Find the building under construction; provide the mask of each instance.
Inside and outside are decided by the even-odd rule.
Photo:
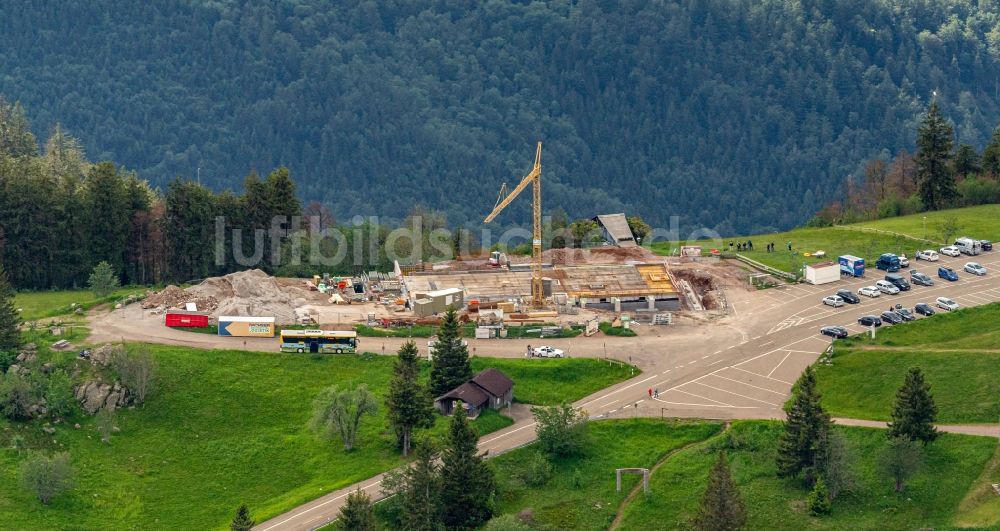
[[[679,294],[664,264],[660,263],[640,264],[603,264],[544,267],[542,272],[544,297],[556,303],[588,308],[621,311],[652,310],[675,310],[679,308]],[[532,274],[530,270],[493,269],[487,270],[445,271],[401,273],[404,295],[408,297],[412,307],[426,293],[458,288],[462,290],[466,302],[476,300],[481,302],[530,301],[532,292]]]

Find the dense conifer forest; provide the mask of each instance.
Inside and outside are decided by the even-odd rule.
[[[248,171],[287,166],[296,177],[301,198],[327,203],[337,221],[361,214],[403,219],[416,203],[448,213],[448,225],[478,223],[492,205],[501,181],[514,182],[529,169],[535,140],[544,139],[545,204],[576,217],[623,210],[663,227],[677,214],[683,227],[708,226],[726,235],[797,226],[844,191],[845,178],[862,179],[866,160],[914,150],[916,127],[935,91],[943,116],[954,125],[956,141],[982,151],[1000,118],[1000,19],[996,3],[965,0],[749,0],[484,2],[323,2],[310,0],[157,2],[36,0],[0,3],[0,94],[22,104],[38,138],[51,138],[57,122],[79,139],[90,160],[115,160],[163,189],[176,175],[199,179],[214,190],[239,190]],[[504,224],[527,221],[528,202],[519,200],[499,221]]]

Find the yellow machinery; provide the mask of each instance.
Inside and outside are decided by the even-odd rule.
[[[533,187],[533,230],[531,270],[532,274],[532,307],[544,307],[544,291],[542,279],[542,235],[541,212],[541,154],[542,144],[540,140],[537,145],[535,160],[533,168],[512,191],[505,195],[506,189],[506,182],[502,185],[495,208],[485,219],[483,223],[489,223],[525,189],[530,183]]]

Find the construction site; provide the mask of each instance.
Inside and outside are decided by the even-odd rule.
[[[523,191],[532,188],[533,230],[531,256],[511,256],[498,252],[435,263],[394,264],[393,271],[371,271],[349,277],[318,275],[310,279],[275,278],[257,269],[205,280],[185,289],[174,286],[148,296],[141,305],[152,314],[167,314],[166,322],[178,326],[225,320],[255,318],[280,326],[297,325],[338,328],[360,324],[387,328],[437,323],[448,308],[458,309],[463,320],[562,323],[578,324],[596,320],[631,323],[667,324],[677,312],[725,310],[726,302],[721,287],[736,268],[718,263],[717,259],[683,256],[667,257],[656,255],[637,243],[624,213],[601,214],[591,218],[601,232],[602,242],[588,249],[562,248],[543,250],[541,242],[541,146],[539,142],[533,168],[512,191],[503,186],[493,210],[483,221],[488,224]],[[479,313],[490,310],[484,319]]]

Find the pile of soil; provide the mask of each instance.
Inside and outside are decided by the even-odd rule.
[[[185,303],[192,302],[197,304],[198,311],[208,313],[215,317],[222,316],[274,316],[277,323],[288,324],[297,322],[300,317],[308,316],[310,312],[305,308],[309,303],[304,290],[280,285],[275,278],[258,269],[254,269],[206,279],[201,283],[186,289],[181,289],[176,286],[169,286],[162,291],[149,296],[142,303],[142,308],[163,310],[172,309],[184,309]]]

